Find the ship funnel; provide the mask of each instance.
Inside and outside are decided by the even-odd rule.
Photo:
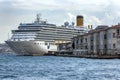
[[[77,24],[76,22],[77,26],[83,27],[82,26],[84,25],[83,20],[84,22],[83,16],[79,15],[78,15],[76,19]]]

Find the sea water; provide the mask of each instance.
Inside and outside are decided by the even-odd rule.
[[[46,56],[22,56],[10,55],[6,55],[2,54],[1,56],[0,54],[0,80],[120,80],[120,59],[90,59],[82,58],[64,57]]]

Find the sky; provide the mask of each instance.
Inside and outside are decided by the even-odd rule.
[[[96,25],[107,25],[111,26],[112,25],[118,25],[116,24],[120,23],[120,0],[83,0],[0,0],[0,43],[4,43],[11,35],[11,30],[17,29],[20,23],[29,23],[34,21],[36,17],[36,14],[40,13],[42,18],[45,20],[46,20],[46,18],[49,23],[53,23],[57,25],[63,25],[64,22],[67,21],[71,23],[71,22],[75,22],[76,24],[76,16],[79,15],[83,15],[84,17],[84,24],[85,26],[89,25],[93,25],[94,28],[98,26]]]

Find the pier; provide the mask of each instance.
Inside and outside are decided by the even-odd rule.
[[[61,51],[63,52],[59,51],[53,51],[51,55],[51,52],[48,53],[43,56],[55,56],[68,57],[72,57],[81,58],[85,58],[98,59],[120,59],[120,55],[118,54],[114,55],[106,54],[108,55],[102,54],[104,55],[100,54],[102,55],[92,54],[86,54],[74,55],[73,52],[69,51]],[[53,55],[53,53],[54,53],[54,54]]]

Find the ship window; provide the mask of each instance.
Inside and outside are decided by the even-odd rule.
[[[48,50],[50,47],[51,46],[47,46]]]
[[[50,45],[55,45],[52,43],[50,43]]]
[[[47,45],[47,43],[44,44]]]

